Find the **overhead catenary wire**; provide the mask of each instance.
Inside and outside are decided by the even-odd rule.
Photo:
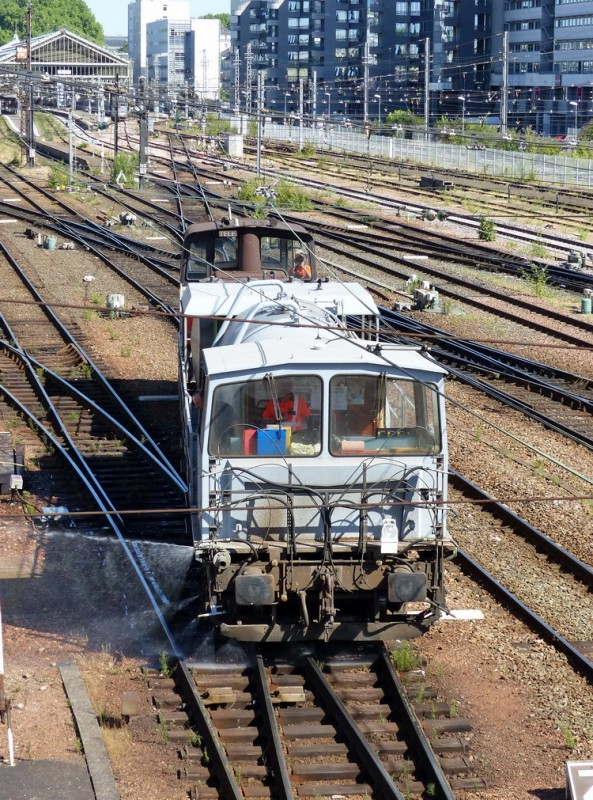
[[[449,498],[440,500],[398,501],[389,502],[394,506],[427,508],[436,507],[446,508],[456,506],[486,506],[492,504],[510,505],[514,504],[535,505],[554,502],[559,503],[586,502],[593,501],[593,494],[580,494],[578,495],[526,495],[493,497],[486,499],[466,498],[455,500]],[[106,518],[113,516],[130,517],[134,516],[183,515],[189,515],[222,511],[253,510],[253,505],[240,506],[233,503],[216,506],[192,506],[181,508],[161,508],[115,509],[111,510],[93,509],[68,512],[66,516],[64,511],[44,511],[39,515],[49,519],[67,516],[74,519],[95,517]],[[338,505],[349,510],[384,508],[382,503],[345,503]],[[17,512],[7,510],[2,517],[21,520],[38,516],[27,511]],[[299,509],[319,509],[318,504],[299,504]],[[273,510],[281,510],[286,507],[280,502]]]

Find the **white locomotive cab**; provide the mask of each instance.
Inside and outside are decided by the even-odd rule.
[[[289,229],[278,221],[246,221],[226,225],[213,223],[191,226],[186,239],[187,262],[182,275],[181,308],[184,316],[179,349],[185,448],[196,559],[200,562],[205,615],[222,635],[244,641],[355,640],[409,638],[425,631],[438,618],[444,602],[444,564],[456,551],[446,527],[447,474],[448,466],[444,395],[444,370],[414,347],[379,342],[380,313],[370,294],[358,284],[344,284],[320,277],[313,240],[306,231]],[[311,258],[312,281],[293,280],[285,273],[298,240]]]
[[[203,466],[198,505],[206,510],[201,514],[198,539],[210,544],[218,539],[241,550],[243,541],[308,551],[330,539],[333,546],[345,551],[358,548],[364,523],[365,546],[387,552],[387,527],[398,548],[407,548],[415,541],[433,542],[444,532],[443,513],[434,509],[429,502],[444,495],[441,399],[438,384],[385,371],[365,372],[318,365],[315,374],[304,368],[296,372],[273,372],[230,380],[225,376],[209,375],[204,403],[200,461]]]

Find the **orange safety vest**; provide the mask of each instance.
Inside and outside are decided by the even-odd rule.
[[[279,400],[279,406],[283,422],[291,427],[292,431],[296,432],[303,429],[304,420],[311,416],[310,408],[305,400],[297,396],[293,399]],[[262,415],[263,419],[270,420],[275,420],[276,418],[273,401],[270,399]]]
[[[311,266],[303,262],[295,265],[291,273],[297,278],[302,280],[306,280],[311,278]]]

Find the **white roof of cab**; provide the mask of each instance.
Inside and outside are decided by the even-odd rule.
[[[219,281],[190,283],[183,287],[181,298],[181,312],[188,316],[226,316],[230,313],[238,315],[262,300],[273,300],[279,298],[305,300],[338,315],[379,315],[378,309],[369,292],[358,283],[318,282],[303,283],[299,281],[259,280],[258,281],[240,282]]]
[[[378,353],[374,344],[359,340],[333,338],[329,340],[314,340],[272,339],[249,343],[209,348],[202,351],[206,373],[212,377],[226,376],[230,379],[249,376],[255,371],[284,366],[288,372],[305,369],[314,372],[322,368],[341,371],[346,367],[353,369],[371,367],[401,369],[404,375],[412,374],[420,379],[437,380],[446,373],[444,369],[423,355],[416,347],[390,344],[381,345]]]

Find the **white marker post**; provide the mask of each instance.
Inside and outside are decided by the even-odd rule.
[[[1,605],[0,606],[0,722],[3,722],[6,717],[7,726],[9,761],[9,766],[15,766],[14,753],[14,745],[11,724],[10,701],[6,700],[4,686],[4,667],[3,644],[2,626]]]

